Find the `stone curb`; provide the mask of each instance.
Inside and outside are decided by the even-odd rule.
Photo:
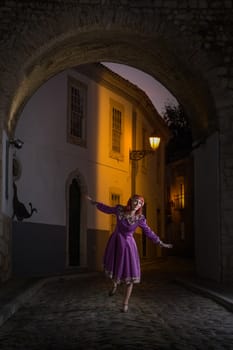
[[[210,289],[191,282],[180,279],[175,279],[174,282],[181,285],[186,288],[194,292],[199,293],[204,296],[208,298],[210,298],[218,303],[223,306],[230,311],[233,312],[233,299],[227,297],[220,293],[214,291]]]
[[[0,313],[0,327],[2,326],[4,322],[6,322],[9,318],[13,316],[15,312],[19,309],[20,306],[24,303],[31,297],[43,286],[45,282],[44,280],[40,280],[27,288],[27,289],[17,296],[10,302],[9,302],[1,308]]]
[[[51,281],[53,281],[61,279],[65,279],[84,278],[92,276],[96,276],[100,273],[96,272],[89,272],[91,273],[70,274],[64,275],[60,275],[43,278],[29,286],[22,292],[17,296],[10,302],[9,302],[0,309],[0,327],[11,317],[13,316],[22,305],[34,295],[47,283]]]

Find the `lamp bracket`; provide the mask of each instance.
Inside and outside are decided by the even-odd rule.
[[[130,159],[133,160],[137,161],[143,159],[146,155],[154,153],[156,151],[150,150],[132,150],[134,151],[130,151]]]

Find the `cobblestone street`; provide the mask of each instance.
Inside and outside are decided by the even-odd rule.
[[[194,293],[174,283],[175,273],[160,269],[153,265],[148,265],[142,271],[142,282],[134,288],[128,313],[120,312],[123,294],[123,286],[119,286],[116,296],[108,297],[109,281],[102,273],[92,274],[75,277],[52,279],[47,283],[9,320],[0,329],[0,350],[48,349],[52,350],[67,349],[163,349],[233,349],[233,314],[210,299]]]

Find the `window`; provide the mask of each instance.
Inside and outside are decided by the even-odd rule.
[[[123,159],[123,107],[119,104],[115,102],[111,101],[110,106],[111,127],[111,147],[110,156],[117,159]]]
[[[115,206],[119,204],[120,204],[120,194],[114,193],[110,193],[110,198],[111,206]],[[115,228],[116,224],[116,217],[115,215],[111,215],[110,231],[113,232]]]
[[[175,204],[175,208],[178,209],[183,209],[185,204],[184,197],[184,177],[182,176],[180,176],[176,178],[176,194],[174,198]]]
[[[120,153],[121,151],[121,143],[122,125],[122,116],[121,111],[120,111],[115,108],[113,108],[112,111],[112,151],[115,152]]]
[[[69,77],[68,80],[68,142],[76,144],[82,146],[86,146],[86,117],[87,95],[87,86],[73,78]]]

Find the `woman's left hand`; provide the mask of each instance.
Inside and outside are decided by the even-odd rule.
[[[173,248],[173,245],[169,243],[165,243],[161,241],[159,244],[161,247],[170,249]]]

